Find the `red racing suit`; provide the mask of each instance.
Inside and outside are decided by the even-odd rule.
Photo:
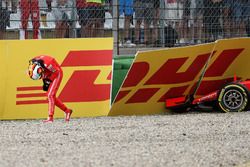
[[[29,17],[31,14],[31,18],[33,27],[33,37],[34,39],[38,39],[40,23],[39,3],[39,0],[20,0],[21,18],[21,24],[22,28],[25,32],[25,39],[29,38],[28,37],[28,34],[27,29]]]
[[[53,117],[55,108],[55,105],[65,112],[65,113],[69,113],[70,111],[61,101],[61,100],[56,97],[56,94],[62,80],[63,76],[63,72],[60,66],[53,57],[47,56],[39,56],[34,58],[31,60],[39,62],[44,69],[43,75],[42,78],[44,80],[50,80],[51,82],[49,85],[47,92],[48,102],[49,105],[48,110],[49,117]]]

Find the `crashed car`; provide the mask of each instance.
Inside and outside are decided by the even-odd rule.
[[[236,81],[236,80],[223,86],[222,88],[212,92],[208,94],[198,98],[194,98],[191,96],[185,97],[181,97],[166,99],[166,108],[176,112],[183,112],[188,111],[193,109],[196,110],[208,110],[210,109],[215,110],[219,110],[225,112],[238,112],[247,111],[250,99],[250,82],[249,80],[245,81]]]

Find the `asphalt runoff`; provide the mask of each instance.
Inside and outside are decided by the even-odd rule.
[[[190,113],[169,115],[133,116],[107,117],[87,118],[74,118],[67,124],[61,119],[57,119],[52,123],[43,123],[39,120],[0,121],[0,166],[23,167],[55,166],[66,167],[72,166],[81,167],[104,167],[108,166],[121,167],[166,167],[181,166],[186,167],[235,166],[250,166],[250,112],[234,113],[205,113],[194,112]]]

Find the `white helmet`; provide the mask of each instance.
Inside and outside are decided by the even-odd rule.
[[[42,78],[43,70],[43,68],[38,64],[34,63],[30,63],[29,67],[28,68],[28,74],[30,78],[34,80],[38,80]]]

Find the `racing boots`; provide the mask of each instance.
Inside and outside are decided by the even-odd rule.
[[[71,115],[73,112],[74,111],[70,109],[69,111],[65,112],[65,122],[69,122],[70,120]]]
[[[46,119],[48,120],[43,120],[44,123],[52,123],[54,119],[53,120],[53,116],[50,116]]]

